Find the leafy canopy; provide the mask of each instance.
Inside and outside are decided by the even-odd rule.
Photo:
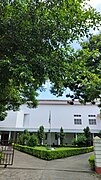
[[[91,35],[87,42],[85,42],[81,43],[81,45],[82,49],[75,52],[71,53],[71,56],[68,67],[69,72],[68,74],[67,81],[64,81],[64,85],[67,86],[69,86],[72,91],[74,91],[74,95],[71,96],[72,99],[79,99],[81,103],[92,102],[92,104],[94,104],[96,99],[98,98],[100,101],[99,107],[100,105],[101,107],[101,34],[97,34],[99,35]],[[69,96],[68,94],[67,96]]]
[[[70,48],[69,44],[74,40],[89,35],[89,29],[90,27],[94,28],[101,24],[101,18],[100,14],[95,11],[92,7],[87,7],[86,0],[53,0],[55,1],[48,0],[44,1],[40,0],[1,0],[0,3],[0,95],[0,120],[3,120],[6,114],[6,111],[12,109],[17,110],[21,104],[26,103],[31,107],[35,107],[37,104],[36,98],[37,96],[36,90],[40,88],[44,82],[48,79],[50,80],[54,88],[53,89],[57,89],[56,94],[60,95],[64,89],[64,81],[71,81],[73,71],[69,74],[67,73],[69,69],[70,62]],[[70,83],[68,85],[71,89]],[[75,67],[75,60],[74,65]]]

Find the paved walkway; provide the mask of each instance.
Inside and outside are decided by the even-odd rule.
[[[101,176],[97,176],[96,174],[91,171],[88,162],[88,157],[89,157],[91,153],[86,154],[77,156],[67,157],[69,158],[60,159],[49,161],[42,160],[24,153],[22,153],[18,151],[15,150],[15,153],[14,162],[13,166],[7,166],[7,168],[0,168],[0,180],[101,180]]]

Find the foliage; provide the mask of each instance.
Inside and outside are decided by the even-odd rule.
[[[0,151],[0,162],[2,160],[3,156],[3,155]]]
[[[60,132],[56,132],[55,134],[55,138],[57,141],[60,136]]]
[[[91,144],[91,133],[89,127],[85,127],[87,128],[84,128],[83,132],[84,130],[84,134],[86,138],[86,146],[90,146]]]
[[[97,77],[84,74],[81,69],[83,63],[81,60],[80,69],[78,63],[78,73],[74,71],[77,67],[76,61],[72,55],[71,57],[71,49],[69,45],[74,40],[79,40],[79,38],[89,35],[89,28],[93,28],[100,26],[101,18],[100,13],[98,13],[91,7],[87,7],[86,0],[73,1],[75,0],[60,0],[62,1],[54,0],[55,1],[48,0],[44,1],[36,0],[15,0],[11,1],[5,0],[1,0],[0,3],[0,69],[0,94],[3,94],[0,98],[0,112],[1,120],[5,119],[6,114],[6,110],[18,110],[20,105],[26,102],[29,107],[36,107],[37,103],[36,99],[37,95],[36,91],[41,88],[43,83],[48,79],[51,81],[53,87],[51,91],[57,95],[61,95],[66,87],[70,87],[70,89],[75,91],[75,87],[77,83],[75,79],[81,70],[81,75],[84,76],[84,82],[82,76],[80,82],[80,74],[79,79],[80,83],[85,84],[86,76],[90,78],[94,84],[92,91],[96,92],[95,89],[99,86],[99,82]],[[72,58],[74,60],[71,66]],[[98,84],[95,87],[95,82]],[[74,88],[71,87],[75,84]],[[97,95],[93,95],[94,98]]]
[[[77,137],[77,140],[75,137],[72,142],[74,145],[83,146],[90,146],[91,144],[91,135],[89,127],[86,127],[86,129],[85,127],[83,131],[85,132],[83,134],[79,134]]]
[[[32,147],[37,145],[38,144],[38,140],[36,136],[34,134],[30,135],[30,134],[26,128],[23,133],[19,134],[18,139],[18,143],[21,145],[27,145]]]
[[[26,146],[22,146],[22,145],[15,144],[15,149],[22,151],[37,157],[42,159],[49,160],[63,158],[75,155],[77,155],[90,152],[93,151],[93,147],[89,147],[77,148],[63,148],[62,150],[60,147],[58,151],[58,147],[56,150],[51,150],[37,149],[37,147],[35,148],[30,147]]]
[[[92,154],[88,159],[90,166],[92,170],[95,170],[95,161],[94,154]]]
[[[36,137],[33,133],[33,136],[32,134],[27,142],[27,146],[28,146],[32,147],[37,146],[38,142],[38,140],[37,135]]]
[[[60,145],[63,146],[64,136],[65,136],[62,126],[60,129]]]
[[[20,134],[19,133],[18,139],[18,143],[22,145],[26,145],[30,138],[30,133],[26,130],[24,130],[24,132]]]
[[[101,139],[101,129],[98,134],[98,135]]]
[[[70,88],[74,93],[74,95],[72,97],[72,99],[79,99],[81,103],[91,102],[94,105],[96,103],[96,99],[97,97],[100,101],[99,105],[101,108],[101,34],[97,34],[97,35],[91,35],[87,41],[80,44],[81,45],[81,49],[78,50],[71,55],[70,62],[69,71],[72,72],[74,71],[75,72],[71,74],[71,81]]]
[[[40,126],[37,134],[38,134],[38,138],[40,143],[41,146],[45,137],[44,127],[42,126]]]
[[[86,143],[87,139],[84,134],[79,134],[77,138],[78,139],[74,138],[72,142],[74,145],[81,146],[86,146]]]

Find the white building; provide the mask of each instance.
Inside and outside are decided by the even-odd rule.
[[[91,132],[93,136],[101,130],[101,126],[100,113],[100,109],[98,108],[98,104],[93,105],[89,103],[85,105],[80,104],[78,101],[75,101],[73,105],[68,104],[66,100],[40,100],[39,103],[38,107],[34,109],[29,109],[26,105],[22,105],[20,109],[21,110],[16,112],[10,111],[9,110],[8,115],[5,119],[5,120],[0,122],[0,130],[1,134],[0,137],[1,141],[3,141],[7,142],[12,139],[13,141],[16,139],[17,133],[18,133],[25,130],[26,129],[30,132],[37,132],[40,126],[44,126],[46,134],[46,138],[45,143],[49,143],[49,125],[50,127],[49,120],[49,114],[51,111],[51,143],[57,144],[58,143],[56,137],[56,132],[59,132],[61,127],[64,129],[65,135],[64,143],[70,144],[73,137],[77,137],[77,134],[83,132],[83,129],[89,126]]]

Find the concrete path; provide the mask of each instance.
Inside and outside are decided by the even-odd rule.
[[[95,173],[91,171],[88,162],[88,157],[92,154],[90,153],[86,154],[77,156],[67,157],[69,158],[60,159],[49,161],[42,160],[24,153],[22,153],[20,152],[15,150],[14,162],[13,166],[7,166],[7,168],[6,169],[1,167],[0,170],[0,180],[101,180],[101,176],[97,176]]]

